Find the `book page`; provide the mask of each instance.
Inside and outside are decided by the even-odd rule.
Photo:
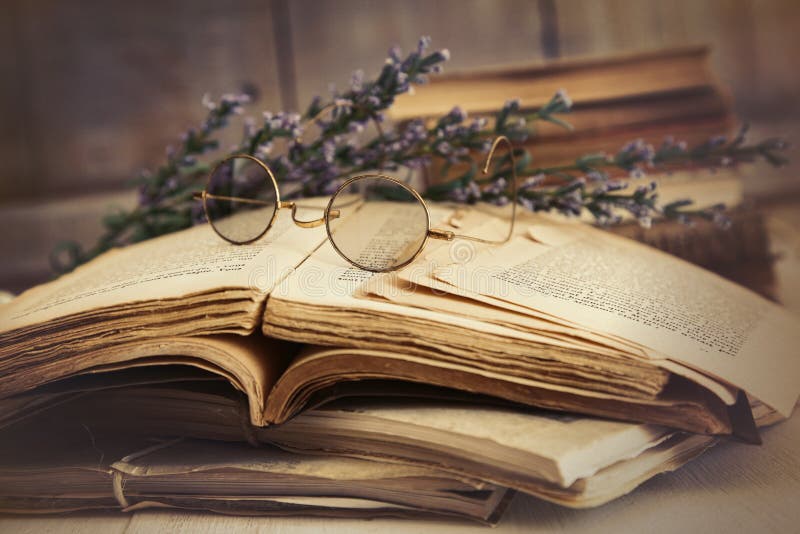
[[[435,321],[447,324],[457,324],[467,329],[483,331],[511,338],[570,348],[575,348],[575,344],[532,332],[525,332],[485,322],[474,318],[420,308],[399,305],[386,301],[378,301],[364,298],[360,288],[373,278],[381,278],[383,274],[367,271],[351,265],[336,252],[329,240],[324,243],[289,276],[283,279],[271,292],[270,298],[312,305],[345,309],[349,312],[362,311],[391,314],[424,321]],[[370,214],[370,227],[380,227],[393,218],[392,210],[382,209]],[[442,220],[450,214],[450,209],[434,207],[432,211],[432,220]],[[265,334],[269,336],[269,303],[265,311]],[[365,251],[371,250],[372,246],[365,246]]]
[[[455,262],[460,263],[468,261],[481,250],[492,248],[497,245],[482,244],[457,238],[451,242],[431,240],[417,261],[395,272],[373,277],[361,287],[357,295],[364,298],[379,297],[403,305],[420,307],[473,318],[551,336],[555,339],[578,338],[588,341],[597,347],[601,345],[637,357],[644,357],[641,347],[621,339],[592,332],[562,318],[544,314],[535,314],[531,309],[507,303],[501,308],[496,300],[443,282],[434,277],[434,272],[439,268]],[[460,210],[458,232],[462,234],[487,239],[502,239],[507,232],[508,215],[491,206],[479,205],[475,209]],[[514,235],[525,235],[528,227],[524,223],[530,215],[522,213],[517,215],[518,225]]]
[[[473,262],[452,264],[435,271],[436,278],[456,286],[542,312],[566,318],[594,331],[620,337],[653,349],[675,361],[722,379],[754,395],[787,416],[791,413],[800,391],[800,361],[793,352],[800,342],[797,319],[780,307],[731,282],[664,253],[586,226],[553,224],[553,218],[543,218],[546,224],[530,227],[531,238],[519,237],[505,246],[482,250]]]
[[[353,266],[336,251],[329,241],[325,243],[289,276],[273,289],[270,296],[297,302],[305,302],[327,306],[356,307],[365,306],[370,307],[369,303],[360,304],[354,297],[354,292],[362,283],[378,274]],[[371,229],[384,229],[398,220],[402,221],[404,217],[395,215],[406,210],[406,204],[400,202],[394,210],[392,203],[371,202],[363,206],[348,223],[355,223],[365,228],[361,233],[348,234],[348,249],[359,250],[359,255],[354,259],[367,264],[384,261],[387,257],[384,252],[387,249],[397,253],[408,241],[407,236],[398,230],[393,242],[385,231],[375,232]],[[432,206],[431,219],[438,220],[447,215],[450,210]]]
[[[382,434],[392,443],[402,444],[406,442],[423,443],[432,450],[460,454],[471,459],[533,476],[567,487],[577,479],[589,477],[608,465],[636,456],[645,450],[656,445],[673,433],[667,428],[655,425],[628,423],[548,411],[426,399],[422,401],[408,399],[396,400],[357,399],[337,401],[331,404],[299,415],[283,427],[275,427],[264,434],[268,437],[273,433],[280,442],[281,433],[296,428],[308,433],[308,446],[314,446],[317,432],[358,442],[361,435]]]
[[[91,310],[139,302],[171,299],[228,288],[248,289],[256,299],[263,299],[273,286],[309,255],[326,237],[325,228],[305,229],[292,224],[290,209],[279,210],[275,223],[261,240],[247,245],[232,245],[216,235],[210,225],[206,224],[109,252],[55,281],[33,288],[0,308],[0,333]],[[304,205],[314,206],[313,201],[309,200]]]
[[[519,316],[510,311],[492,307],[473,300],[452,295],[434,292],[424,286],[415,285],[405,282],[393,273],[389,273],[371,278],[359,287],[354,294],[359,298],[386,301],[400,305],[420,308],[449,314],[455,317],[462,316],[493,323],[512,328],[516,328],[550,338],[553,345],[578,350],[589,351],[614,356],[619,355],[620,351],[603,344],[587,342],[581,337],[558,331],[567,329],[558,325],[552,325],[528,316]],[[530,318],[537,326],[520,325]],[[539,328],[540,323],[543,327]]]
[[[430,277],[416,277],[417,285],[410,284],[402,279],[404,272],[392,273],[368,280],[354,293],[360,298],[387,300],[391,302],[476,319],[511,328],[542,335],[551,339],[554,346],[608,355],[624,354],[633,357],[647,357],[657,359],[656,365],[700,384],[716,395],[729,406],[735,404],[739,389],[693,369],[667,359],[653,350],[645,351],[642,347],[625,343],[617,338],[604,336],[578,327],[568,327],[540,319],[519,310],[517,305],[465,291]]]
[[[489,251],[497,246],[457,240],[430,246],[420,260],[396,272],[372,278],[361,287],[358,293],[366,298],[378,297],[402,304],[467,316],[489,322],[553,337],[554,345],[558,346],[565,336],[590,341],[596,353],[605,353],[609,350],[634,357],[655,360],[658,366],[689,379],[705,387],[729,405],[735,404],[739,389],[677,362],[669,360],[655,349],[643,346],[628,339],[594,330],[560,317],[466,289],[437,279],[434,274],[440,267],[469,261],[481,251]],[[527,236],[537,242],[551,245],[571,242],[579,237],[583,224],[575,220],[543,219],[539,214],[521,213],[517,215],[517,236]],[[461,222],[471,235],[489,238],[504,224],[496,218],[501,216],[493,206],[480,205],[466,213]],[[536,237],[530,234],[528,226],[536,222]]]

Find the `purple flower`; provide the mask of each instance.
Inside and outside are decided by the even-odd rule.
[[[249,138],[254,136],[256,132],[256,126],[254,118],[249,116],[245,118],[243,122],[244,136]]]
[[[507,184],[506,180],[500,176],[491,184],[484,190],[484,194],[491,195],[498,195],[505,191]]]
[[[349,99],[343,98],[338,98],[334,100],[334,105],[338,108],[343,108],[346,112],[353,108],[353,101]]]
[[[431,36],[423,36],[418,40],[417,52],[421,57],[429,47],[431,43]]]
[[[484,117],[480,117],[473,120],[469,127],[472,132],[477,132],[485,128],[489,121]]]
[[[364,128],[364,124],[362,122],[358,121],[352,121],[348,126],[348,131],[352,133],[359,133],[363,132]]]
[[[202,224],[207,222],[204,209],[202,203],[196,201],[191,207],[191,216],[192,224],[195,225]]]
[[[628,187],[628,183],[623,181],[617,180],[609,180],[605,185],[609,192],[617,191],[625,189]]]
[[[468,195],[467,191],[463,188],[455,188],[450,192],[449,197],[454,201],[458,203],[464,203],[468,202]]]
[[[563,106],[565,109],[569,109],[573,106],[573,102],[567,93],[565,89],[561,88],[556,92],[555,97]]]
[[[629,173],[630,177],[636,180],[641,179],[639,178],[644,178],[644,171],[638,167],[634,167]]]
[[[645,195],[654,191],[658,185],[653,181],[646,185],[638,185],[635,191],[635,195],[640,196]]]
[[[515,98],[509,100],[504,103],[503,110],[505,111],[514,112],[519,110],[521,102],[519,98]]]
[[[726,140],[726,136],[722,135],[718,135],[709,139],[708,143],[711,147],[715,147],[720,146],[725,144]]]
[[[527,178],[523,181],[520,187],[523,189],[529,189],[534,188],[540,185],[545,180],[546,176],[541,173],[534,175]]]
[[[467,117],[466,112],[459,106],[454,106],[448,115],[454,121],[459,123],[464,121]]]
[[[530,211],[535,211],[535,205],[534,201],[526,197],[520,197],[519,200],[519,204],[520,204],[526,209]]]
[[[364,74],[364,70],[359,69],[354,71],[351,77],[351,90],[355,92],[360,92],[363,88]]]
[[[712,222],[719,227],[723,229],[729,229],[732,224],[732,220],[725,213],[721,212],[715,212],[712,218]]]
[[[395,45],[389,49],[388,54],[387,63],[392,64],[400,63],[401,61],[402,51],[399,46]]]
[[[604,181],[608,178],[606,174],[595,170],[592,170],[587,173],[585,177],[586,181],[591,182]]]
[[[268,141],[257,146],[256,151],[256,155],[263,159],[269,156],[271,152],[273,147],[272,142]]]

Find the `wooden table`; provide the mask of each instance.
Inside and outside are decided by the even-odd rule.
[[[800,532],[800,409],[792,418],[763,432],[764,443],[761,447],[732,442],[724,442],[683,468],[648,481],[631,494],[599,508],[584,510],[572,510],[519,494],[496,530],[463,521],[371,520],[338,520],[296,517],[292,518],[237,517],[209,514],[151,510],[129,514],[83,514],[49,517],[0,516],[0,532],[27,533],[68,533],[73,532],[122,533],[147,533],[157,531],[202,533],[207,532],[345,533],[358,532],[408,532],[443,533],[468,532],[525,533],[564,530],[572,532],[682,532]],[[774,252],[779,255],[776,270],[779,297],[791,309],[800,313],[800,213],[797,203],[778,207],[772,211],[768,221]]]

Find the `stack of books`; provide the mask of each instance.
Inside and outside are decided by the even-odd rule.
[[[759,443],[759,428],[790,415],[800,390],[797,320],[778,306],[718,276],[649,247],[575,221],[526,213],[519,216],[514,238],[504,246],[475,245],[466,260],[453,243],[431,243],[415,262],[397,272],[377,274],[356,269],[338,256],[322,229],[297,228],[285,209],[263,240],[243,247],[224,243],[205,225],[110,252],[53,282],[31,289],[0,308],[0,510],[24,513],[165,506],[247,514],[313,514],[374,517],[440,514],[496,523],[516,490],[571,507],[598,506],[628,492],[652,476],[678,468],[724,438]],[[461,230],[490,238],[508,220],[485,205],[459,216]],[[364,227],[365,238],[393,223],[391,202]],[[433,219],[447,225],[453,208],[439,204],[432,208]]]
[[[702,225],[690,231],[666,225],[646,232],[630,225],[615,234],[578,221],[520,212],[512,240],[498,247],[462,241],[429,243],[416,261],[396,272],[376,274],[354,268],[336,253],[323,228],[299,229],[283,209],[265,238],[246,246],[229,245],[204,225],[106,253],[73,272],[0,305],[0,511],[24,513],[138,509],[161,506],[242,514],[291,514],[357,517],[443,515],[496,523],[516,491],[570,507],[596,507],[629,492],[653,476],[679,468],[723,439],[760,443],[760,428],[790,416],[800,391],[800,364],[793,352],[800,342],[796,318],[761,296],[679,257],[711,270],[769,256],[759,213],[741,206],[730,234]],[[613,150],[637,136],[656,143],[667,133],[695,142],[731,128],[730,101],[708,69],[706,49],[691,48],[601,61],[581,61],[458,76],[438,80],[393,108],[398,121],[446,113],[456,102],[472,113],[487,113],[515,95],[534,109],[564,86],[574,98],[573,133],[543,125],[531,148],[538,164],[558,164],[589,151]],[[479,205],[465,208],[431,204],[431,224],[494,240],[508,228],[508,209]],[[664,179],[692,198],[741,204],[741,185],[734,171],[701,177],[695,168]],[[357,210],[364,244],[403,233],[391,203],[368,212]]]

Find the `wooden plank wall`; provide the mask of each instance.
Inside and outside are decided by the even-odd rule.
[[[13,67],[3,71],[10,95],[2,94],[0,194],[4,198],[39,198],[65,194],[105,191],[118,188],[142,166],[156,164],[163,155],[165,146],[204,115],[200,100],[204,92],[215,94],[238,90],[246,83],[260,87],[268,105],[277,105],[278,81],[272,68],[276,55],[271,33],[271,16],[262,1],[244,0],[228,3],[205,0],[162,0],[158,2],[110,2],[106,0],[82,0],[71,2],[52,0],[13,0],[1,19],[4,41],[0,56]]]
[[[740,115],[757,121],[800,116],[800,77],[791,58],[800,45],[800,2],[789,0],[441,0],[380,1],[376,0],[171,0],[128,2],[102,0],[5,0],[0,19],[0,224],[13,223],[37,240],[0,237],[0,247],[11,259],[0,266],[0,287],[18,288],[40,279],[47,268],[43,254],[57,239],[71,236],[58,221],[60,204],[80,195],[117,194],[140,168],[158,165],[166,145],[203,116],[200,97],[257,86],[261,97],[252,110],[294,108],[316,94],[327,94],[329,82],[345,86],[353,69],[362,68],[369,74],[378,71],[392,43],[411,49],[420,35],[432,35],[435,46],[452,50],[451,70],[522,61],[643,50],[683,44],[710,43],[715,47],[715,66],[720,78],[732,87]],[[94,221],[101,214],[88,210],[81,216]],[[84,229],[77,237],[93,239]]]

